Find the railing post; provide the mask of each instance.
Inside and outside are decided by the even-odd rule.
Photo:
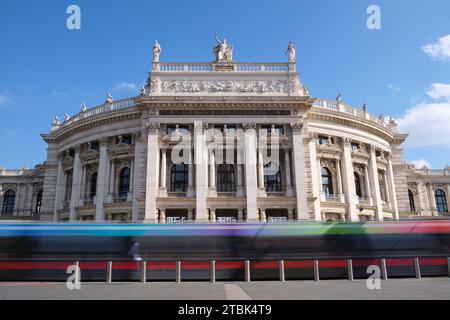
[[[450,276],[450,257],[447,257],[447,261],[448,273],[449,278]]]
[[[281,282],[285,282],[286,281],[285,278],[285,273],[284,260],[279,260],[279,274],[280,280]]]
[[[181,261],[176,261],[176,283],[181,283]]]
[[[250,270],[250,262],[249,260],[245,260],[244,262],[245,272],[245,280],[246,282],[250,282],[251,281]]]
[[[380,259],[381,269],[381,275],[383,280],[387,280],[388,278],[386,263],[386,259],[385,258],[381,258],[383,259]]]
[[[146,283],[146,261],[141,261],[141,283]]]
[[[414,263],[415,275],[416,279],[421,279],[421,275],[420,266],[419,258],[417,257],[414,258]]]
[[[348,280],[353,281],[354,279],[353,268],[352,259],[348,259],[347,261],[348,273]]]
[[[215,283],[216,281],[216,262],[215,260],[211,260],[210,263],[210,281],[211,283]]]
[[[319,266],[319,262],[318,260],[314,260],[313,262],[314,272],[314,281],[318,282],[320,279]]]
[[[75,261],[74,264],[76,266],[75,283],[78,284],[81,282],[80,275],[81,277],[81,271],[79,265],[79,261]]]
[[[106,282],[108,283],[112,283],[112,261],[108,261],[107,263],[107,267]]]

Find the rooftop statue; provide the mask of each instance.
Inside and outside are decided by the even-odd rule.
[[[161,47],[157,40],[155,40],[153,46],[153,62],[155,63],[159,63],[159,59],[161,51]]]
[[[289,58],[288,62],[291,63],[295,63],[296,55],[296,48],[291,41],[289,41],[288,46],[288,47],[285,53],[288,54]]]
[[[218,62],[225,61],[232,61],[233,59],[233,47],[229,45],[229,44],[226,38],[222,40],[220,40],[216,33],[215,39],[216,37],[216,42],[218,43],[213,49],[213,53],[215,54],[217,63]]]

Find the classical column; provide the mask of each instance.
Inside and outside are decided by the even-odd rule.
[[[210,208],[210,214],[209,218],[210,222],[216,222],[216,219],[215,208]]]
[[[82,173],[81,190],[81,198],[80,205],[84,205],[84,198],[86,198],[87,184],[87,167],[86,165],[82,165]]]
[[[293,158],[295,177],[295,183],[297,206],[297,220],[305,220],[309,219],[307,204],[306,178],[305,171],[305,157],[304,144],[302,131],[303,123],[292,123],[293,145]]]
[[[210,186],[208,186],[212,189],[216,189],[216,180],[215,165],[216,167],[215,160],[215,156],[214,149],[210,148],[212,149],[209,149],[209,168]]]
[[[69,217],[70,221],[76,221],[76,206],[78,206],[80,196],[81,178],[81,169],[80,150],[80,146],[75,147],[75,151],[73,167],[72,184],[72,188],[70,206]]]
[[[240,197],[244,196],[243,183],[243,158],[242,149],[240,148],[240,144],[238,141],[238,146],[236,151],[237,153],[237,165],[236,163],[237,169],[237,196]]]
[[[159,158],[159,143],[158,139],[159,123],[148,123],[147,126],[148,130],[147,145],[147,153],[146,176],[145,213],[144,222],[151,223],[155,223],[157,220],[157,210],[156,203],[158,183],[159,168],[158,164]]]
[[[428,200],[431,213],[433,216],[438,215],[437,211],[437,207],[433,190],[431,183],[427,183],[428,197],[429,200]]]
[[[266,214],[265,210],[266,210],[265,208],[261,208],[260,211],[260,221],[262,222],[266,222],[267,220]]]
[[[196,171],[196,220],[201,221],[208,221],[207,197],[208,187],[208,152],[206,142],[206,135],[205,135],[202,121],[194,121],[194,148]]]
[[[417,198],[416,196],[417,202],[416,211],[421,215],[423,210],[425,209],[423,203],[422,197],[423,189],[423,183],[419,181],[418,183],[417,181]]]
[[[394,178],[392,162],[392,157],[393,156],[389,155],[388,160],[387,172],[387,176],[386,179],[388,183],[389,191],[388,193],[390,197],[391,208],[394,212],[394,218],[395,220],[399,220],[399,213],[397,199],[397,194],[396,194]]]
[[[112,199],[115,195],[115,179],[116,163],[115,159],[112,159],[111,162],[110,166],[109,179],[109,193],[111,196]]]
[[[16,216],[20,215],[19,214],[19,210],[20,210],[19,206],[20,202],[20,197],[22,193],[22,183],[19,183],[17,186],[17,190],[15,199],[13,215]]]
[[[131,159],[130,164],[130,182],[128,194],[132,194],[134,190],[134,170],[135,168],[134,163],[134,159]]]
[[[247,221],[252,221],[259,220],[257,208],[257,179],[256,138],[255,124],[246,124],[244,127],[245,131],[244,135],[245,153],[245,167],[246,183]]]
[[[62,207],[62,198],[64,194],[63,192],[64,190],[64,174],[62,162],[62,158],[61,154],[58,158],[58,163],[57,176],[55,192],[56,190],[55,199],[53,214],[53,220],[54,222],[58,221],[58,215],[57,211]]]
[[[104,138],[100,140],[99,153],[99,161],[97,177],[96,198],[96,204],[95,221],[98,222],[104,221],[104,202],[107,196],[108,192],[108,172],[109,160],[107,151],[107,147],[108,139]]]
[[[244,221],[244,218],[243,209],[239,208],[238,211],[238,221]]]
[[[259,146],[258,149],[258,179],[259,185],[258,185],[261,190],[265,190],[264,177],[264,161],[263,154],[261,146]]]
[[[132,208],[132,214],[131,218],[132,222],[139,222],[139,199],[141,199],[141,183],[142,175],[141,170],[142,148],[141,135],[137,135],[135,139],[135,151],[134,160],[133,181],[133,185]]]
[[[366,193],[365,195],[368,201],[369,201],[369,205],[372,206],[373,204],[372,194],[371,191],[369,178],[368,167],[367,165],[365,166],[364,167],[364,171],[365,185],[365,189]]]
[[[289,221],[293,221],[295,216],[295,208],[291,208],[293,209],[287,209],[288,211],[288,219]]]
[[[166,221],[166,217],[165,210],[167,209],[163,208],[158,211],[160,211],[159,216],[159,222],[160,224],[164,224]]]
[[[336,165],[337,189],[337,195],[341,202],[345,202],[345,198],[344,196],[342,187],[343,183],[342,179],[341,170],[340,159],[336,159]]]
[[[54,216],[55,202],[55,198],[58,191],[57,179],[58,165],[58,159],[59,143],[57,143],[53,140],[49,140],[45,139],[48,144],[47,151],[47,156],[45,168],[43,187],[42,210],[40,216],[41,221],[51,221],[53,214]]]
[[[286,186],[286,195],[289,197],[293,196],[292,184],[291,173],[290,151],[289,149],[285,149],[285,166]]]
[[[387,172],[385,172],[384,175],[383,179],[384,183],[385,196],[386,204],[388,204],[390,208],[391,209],[392,209],[390,201],[389,187],[388,183]]]
[[[379,182],[378,177],[378,172],[376,156],[376,149],[374,146],[370,146],[370,151],[369,172],[370,188],[372,193],[373,201],[373,205],[375,209],[375,218],[379,221],[383,221],[384,217],[383,216],[382,200],[381,198]]]
[[[189,209],[188,210],[188,218],[187,216],[188,221],[193,221],[194,219],[194,214],[195,208],[191,208]]]
[[[356,204],[357,204],[357,199],[354,175],[354,171],[353,166],[351,152],[351,140],[343,137],[343,155],[342,159],[343,179],[343,184],[346,202],[348,209],[348,213],[350,220],[354,222],[359,220]]]
[[[188,166],[188,186],[187,195],[188,197],[192,197],[195,195],[194,184],[194,166],[192,162],[192,155],[190,158],[190,162]],[[192,152],[191,148],[190,147],[189,152]]]
[[[167,156],[166,158],[167,149],[165,148],[161,148],[161,158],[160,181],[160,185],[161,189],[165,190],[166,189],[167,171]]]
[[[320,166],[318,162],[316,148],[316,137],[312,132],[308,137],[308,143],[309,153],[310,159],[309,159],[311,175],[312,185],[312,195],[313,199],[314,215],[315,221],[322,221],[321,212],[321,203],[320,194],[321,190],[320,171]],[[294,218],[294,214],[292,212],[292,219]]]

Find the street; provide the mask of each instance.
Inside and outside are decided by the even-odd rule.
[[[0,299],[17,299],[21,300],[34,299],[48,299],[52,300],[65,299],[108,299],[118,300],[135,299],[190,300],[284,300],[333,299],[389,299],[450,299],[450,278],[440,278],[406,279],[391,279],[381,282],[381,289],[369,290],[366,284],[366,280],[349,281],[345,280],[323,280],[319,282],[309,281],[289,281],[284,283],[273,281],[266,281],[246,283],[241,282],[229,283],[190,282],[178,283],[159,282],[145,283],[81,283],[81,289],[68,290],[66,283],[0,283]]]

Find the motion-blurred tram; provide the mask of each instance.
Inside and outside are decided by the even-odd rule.
[[[253,278],[269,279],[277,276],[278,260],[285,260],[287,276],[293,278],[308,278],[312,271],[312,260],[319,260],[322,275],[337,278],[345,276],[347,259],[352,259],[357,275],[364,271],[366,265],[379,264],[380,259],[385,259],[392,275],[407,276],[409,271],[414,272],[413,258],[420,258],[425,275],[448,275],[447,259],[450,255],[450,220],[395,221],[393,222],[331,223],[301,222],[297,223],[171,224],[0,224],[0,280],[57,280],[65,277],[65,266],[78,261],[86,280],[100,280],[104,275],[107,261],[113,261],[114,276],[119,280],[132,280],[139,277],[139,270],[144,262],[148,264],[148,276],[156,280],[171,279],[175,268],[175,261],[182,261],[182,270],[186,279],[207,279],[211,260],[217,261],[218,276],[225,279],[242,278],[243,260],[251,260]]]

